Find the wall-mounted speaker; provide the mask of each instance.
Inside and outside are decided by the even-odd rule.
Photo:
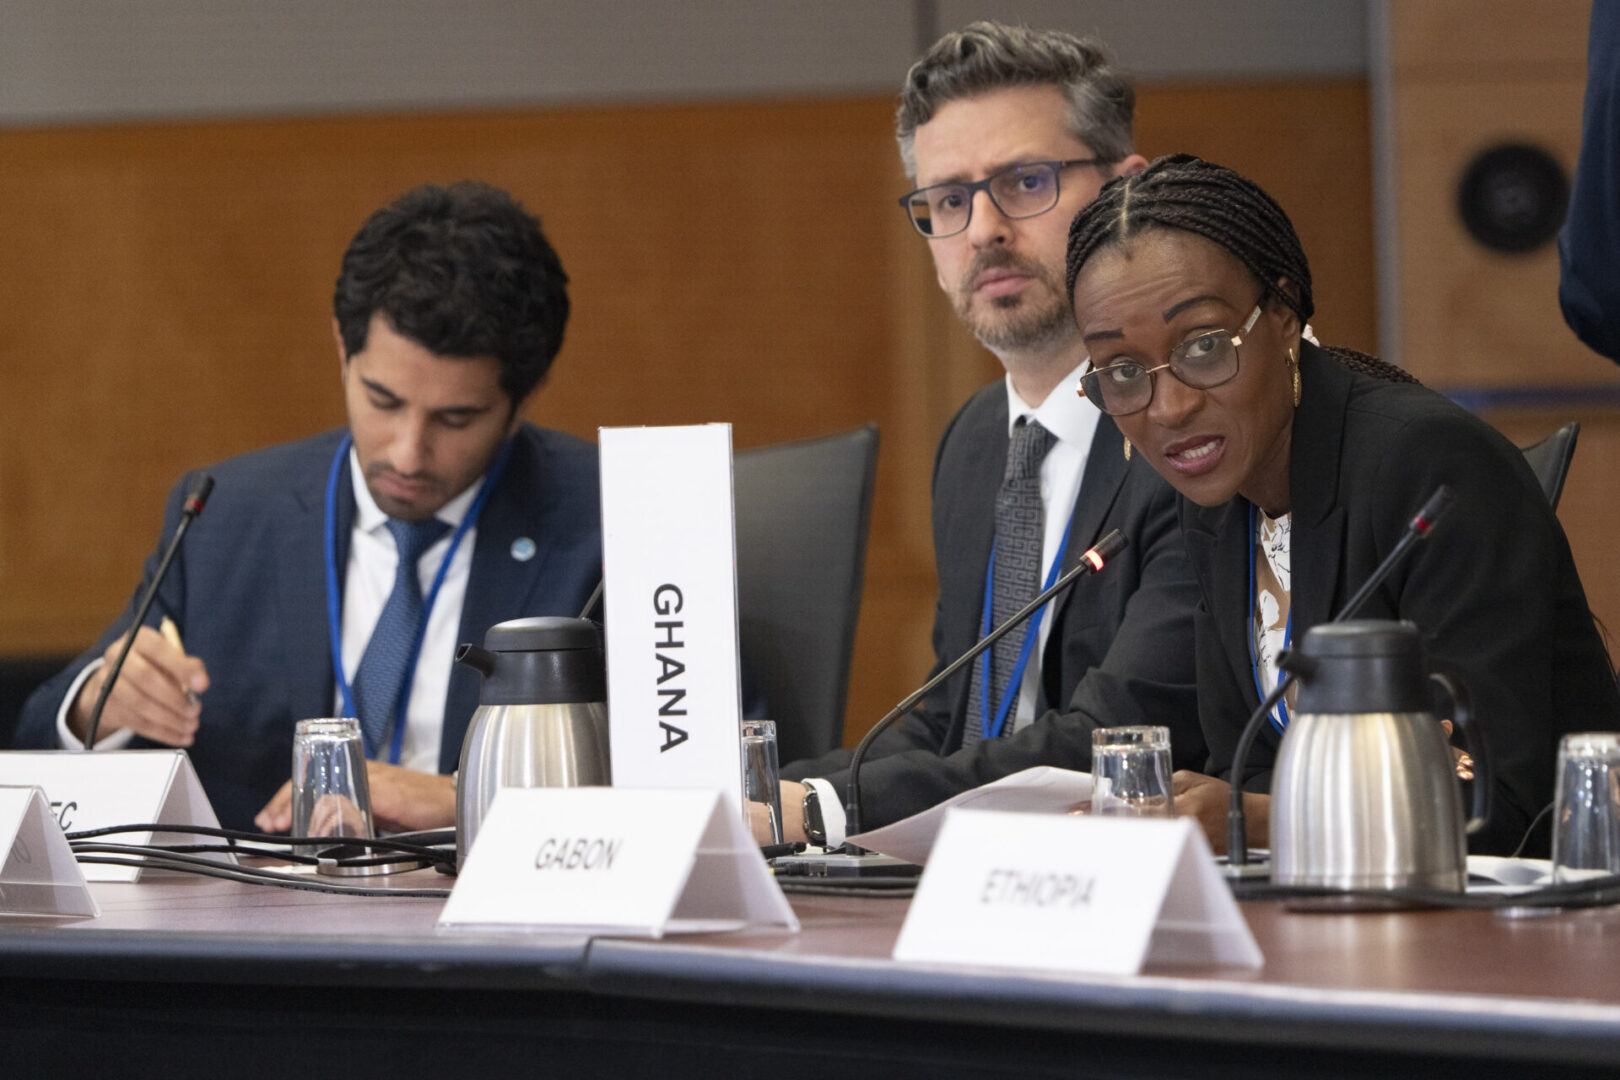
[[[1515,254],[1532,251],[1554,240],[1567,211],[1570,183],[1564,169],[1552,154],[1539,146],[1517,142],[1494,145],[1476,155],[1467,165],[1457,185],[1457,210],[1466,229],[1477,242],[1494,251]]]

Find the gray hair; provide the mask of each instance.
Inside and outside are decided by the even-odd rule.
[[[1063,91],[1069,106],[1068,124],[1073,135],[1104,160],[1120,161],[1132,152],[1131,128],[1135,93],[1128,81],[1114,68],[1108,51],[1098,42],[1059,31],[978,21],[937,41],[907,72],[897,113],[896,136],[907,176],[915,178],[914,132],[948,102],[1011,87],[1051,85]]]

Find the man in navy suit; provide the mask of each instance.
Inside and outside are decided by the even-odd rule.
[[[601,576],[597,455],[589,443],[523,422],[522,411],[559,350],[569,309],[565,273],[536,220],[506,193],[479,182],[416,188],[367,219],[344,256],[334,300],[334,325],[348,429],[239,456],[214,467],[215,494],[187,537],[104,709],[96,747],[186,747],[222,823],[284,831],[290,824],[289,777],[294,724],[305,718],[358,714],[366,731],[373,806],[380,828],[426,827],[454,818],[453,772],[478,689],[478,675],[451,662],[456,643],[481,640],[490,624],[525,615],[577,615]],[[19,724],[17,746],[80,748],[100,686],[134,616],[132,605],[88,652],[30,697]],[[170,498],[163,537],[171,535],[193,478],[186,477]],[[156,629],[164,616],[174,620],[182,645]],[[148,582],[160,556],[145,565]]]

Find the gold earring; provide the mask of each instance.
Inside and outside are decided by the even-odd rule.
[[[1123,440],[1123,452],[1124,460],[1128,462],[1131,460],[1132,450],[1132,446],[1128,438]]]
[[[1289,347],[1287,351],[1289,366],[1292,374],[1293,404],[1296,409],[1300,403],[1302,395],[1301,379],[1299,366],[1293,349]]]

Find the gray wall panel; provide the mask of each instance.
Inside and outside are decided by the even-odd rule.
[[[1355,76],[1368,71],[1368,14],[1365,0],[1002,0],[936,0],[936,19],[941,32],[981,17],[1042,27],[1056,27],[1096,36],[1111,46],[1122,65],[1139,76],[1156,80],[1250,80],[1274,78]]]
[[[172,0],[117,3],[106,0],[0,0],[0,121],[32,123],[79,119],[350,110],[868,92],[889,89],[910,59],[914,33],[912,4],[827,0],[809,3],[696,0],[666,5],[616,0],[464,0],[457,4],[411,0],[276,0],[272,3]]]
[[[0,0],[0,123],[23,124],[202,116],[892,92],[922,37],[985,16],[1092,32],[1111,42],[1125,66],[1147,78],[1246,79],[1363,73],[1368,65],[1365,0],[1094,0],[1088,3],[1035,0],[689,0],[677,3],[624,0],[291,0]]]

